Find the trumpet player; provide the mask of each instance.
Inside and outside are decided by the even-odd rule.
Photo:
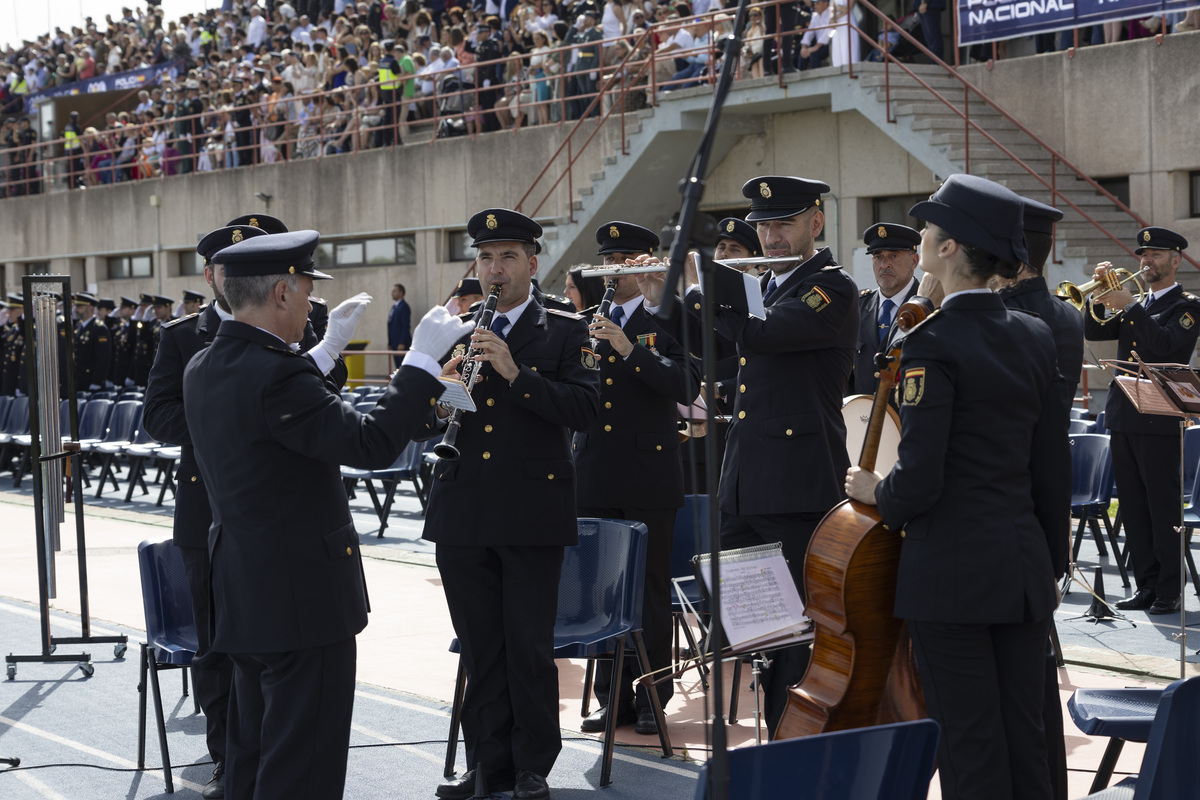
[[[677,404],[689,405],[699,392],[699,365],[644,312],[642,294],[634,274],[607,278],[614,292],[608,304],[592,317],[591,331],[598,343],[601,406],[594,424],[574,437],[580,516],[636,520],[647,525],[648,535],[643,610],[643,631],[651,670],[671,665],[671,547],[676,511],[683,503],[683,471],[677,424]],[[607,659],[596,665],[595,692],[601,708],[581,722],[581,731],[597,733],[606,729],[607,715],[615,711],[617,725],[634,723],[636,733],[645,735],[658,733],[646,688],[639,685],[635,701],[632,680],[641,673],[635,657],[627,657],[620,686],[612,685],[612,667]],[[605,265],[619,265],[639,255],[653,255],[660,238],[651,230],[627,222],[613,221],[600,226],[595,235]],[[672,681],[663,681],[656,689],[664,706],[672,695]]]
[[[531,277],[537,272],[541,226],[525,215],[505,209],[484,209],[469,220],[467,230],[477,251],[476,270],[483,288],[500,287],[491,329],[479,327],[458,343],[442,374],[450,378],[465,358],[475,358],[481,370],[471,395],[477,410],[462,414],[456,444],[460,457],[436,464],[423,536],[436,544],[436,560],[469,681],[461,713],[469,771],[436,787],[438,798],[469,798],[475,796],[476,765],[482,763],[490,792],[511,791],[517,800],[549,798],[547,777],[561,748],[557,671],[553,657],[553,632],[564,547],[577,542],[576,483],[570,443],[571,432],[589,428],[597,412],[599,375],[585,324],[579,315],[544,308],[531,293]],[[438,407],[437,417],[449,416]]]
[[[1110,429],[1114,471],[1137,588],[1135,594],[1115,605],[1121,610],[1145,610],[1154,615],[1178,612],[1181,602],[1178,526],[1180,522],[1180,431],[1174,418],[1140,413],[1114,383],[1110,385],[1105,410],[1106,425]],[[1126,360],[1134,350],[1144,362],[1190,363],[1200,329],[1200,300],[1184,290],[1174,279],[1188,241],[1176,232],[1160,227],[1147,227],[1137,233],[1136,250],[1146,288],[1144,300],[1140,304],[1124,286],[1089,299],[1100,322],[1085,314],[1085,337],[1090,340],[1117,340],[1119,359]],[[1107,262],[1097,265],[1094,278],[1101,279],[1113,266]],[[1103,324],[1116,318],[1115,324]]]

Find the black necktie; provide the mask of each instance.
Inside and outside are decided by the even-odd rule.
[[[763,300],[764,304],[767,303],[778,287],[774,276],[772,276],[769,281],[763,296]]]
[[[620,326],[625,316],[625,311],[622,305],[618,305],[611,309],[610,321]]]
[[[507,340],[504,332],[510,322],[504,314],[502,314],[495,317],[491,326],[492,331],[503,340]]]

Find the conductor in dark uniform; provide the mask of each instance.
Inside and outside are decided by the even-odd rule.
[[[97,300],[94,295],[87,293],[75,293],[72,299],[78,322],[74,330],[75,385],[78,391],[96,391],[102,389],[109,372],[112,356],[112,345],[109,330],[97,317],[95,313]]]
[[[1133,596],[1116,604],[1119,609],[1162,614],[1177,612],[1181,604],[1179,527],[1180,521],[1180,433],[1177,418],[1139,413],[1113,381],[1109,388],[1104,417],[1111,434],[1113,465],[1137,588]],[[1188,243],[1183,236],[1166,228],[1149,227],[1137,232],[1136,251],[1148,291],[1140,304],[1124,286],[1089,301],[1089,306],[1105,323],[1096,322],[1088,312],[1083,320],[1087,340],[1118,340],[1118,359],[1128,360],[1134,351],[1145,362],[1190,363],[1200,331],[1200,301],[1176,283],[1176,274]],[[1106,262],[1095,267],[1096,279],[1108,272],[1113,266]]]
[[[224,266],[224,293],[235,318],[223,321],[210,346],[198,352],[185,369],[183,384],[185,416],[214,517],[209,536],[214,634],[212,647],[232,658],[235,702],[230,708],[225,781],[231,797],[342,797],[355,684],[356,634],[366,626],[368,606],[357,539],[338,465],[377,469],[393,463],[442,391],[437,362],[465,327],[438,308],[414,338],[415,356],[400,369],[372,413],[362,416],[332,392],[313,362],[292,350],[307,326],[313,279],[327,277],[315,269],[311,258],[319,238],[315,230],[246,238],[212,257]]]
[[[824,226],[821,196],[831,188],[821,181],[785,176],[761,176],[748,181],[741,190],[752,206],[746,220],[755,224],[766,257],[795,259],[770,264],[771,271],[760,278],[766,317],[765,321],[728,308],[716,308],[716,332],[737,343],[739,366],[733,413],[720,480],[721,544],[725,550],[779,542],[802,597],[804,556],[813,531],[826,512],[843,499],[843,478],[849,465],[841,407],[852,365],[858,326],[858,289],[825,246],[817,250],[813,242]],[[801,680],[808,661],[808,647],[778,650],[763,681],[768,729],[773,733],[786,705],[787,688]],[[661,280],[640,278],[651,311],[661,299]],[[686,307],[693,310],[701,301],[699,287],[692,287],[684,298]]]
[[[700,373],[698,364],[644,312],[641,291],[633,274],[607,279],[616,285],[608,317],[593,315],[590,328],[599,345],[596,351],[600,367],[600,410],[593,425],[574,436],[579,516],[631,520],[645,523],[649,532],[643,598],[643,635],[652,671],[671,666],[671,550],[676,511],[683,503],[683,472],[677,421],[679,417],[678,405],[689,405],[699,392]],[[634,723],[637,734],[657,734],[657,727],[645,686],[638,685],[636,702],[632,682],[641,672],[635,655],[627,658],[620,687],[611,686],[611,660],[601,660],[597,666],[594,688],[601,708],[582,721],[581,731],[603,732],[611,708],[617,709],[617,724]],[[615,220],[600,226],[595,235],[605,265],[623,265],[627,259],[655,252],[660,238],[647,228]],[[660,702],[665,705],[672,695],[672,681],[666,680],[657,686]]]
[[[476,271],[483,286],[502,286],[491,330],[480,329],[460,342],[446,370],[453,370],[469,347],[477,348],[483,371],[471,394],[478,411],[463,414],[457,442],[461,457],[436,464],[423,537],[436,543],[436,559],[468,678],[462,710],[462,726],[470,771],[437,787],[438,798],[471,798],[475,792],[475,766],[482,762],[490,791],[510,791],[519,800],[549,797],[547,777],[561,748],[557,669],[553,659],[553,631],[564,546],[577,543],[576,478],[571,447],[571,432],[589,429],[597,414],[599,374],[584,320],[576,314],[547,310],[531,294],[531,276],[536,273],[540,224],[517,212],[499,208],[483,210],[471,218],[466,229],[477,249]]]
[[[876,223],[864,231],[862,238],[867,247],[877,288],[872,290],[863,289],[859,297],[859,328],[854,367],[849,394],[874,394],[878,385],[877,370],[874,359],[885,343],[899,307],[917,294],[918,284],[914,276],[919,260],[920,233],[907,226],[891,223]]]
[[[921,248],[921,269],[937,278],[947,293],[939,310],[906,337],[899,366],[901,434],[897,463],[886,477],[854,467],[846,476],[847,495],[877,507],[885,527],[902,538],[893,613],[908,622],[929,715],[942,726],[937,765],[945,800],[1050,800],[1051,790],[1043,728],[1044,656],[1050,621],[1058,600],[1055,582],[1066,570],[1071,486],[1067,420],[1060,409],[1061,382],[1049,328],[1032,315],[1008,310],[987,285],[993,276],[1011,279],[1026,259],[1020,198],[1000,185],[975,176],[953,175],[926,201],[913,206],[909,214],[926,221]]]

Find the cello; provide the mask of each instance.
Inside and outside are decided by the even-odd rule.
[[[892,616],[902,532],[891,531],[883,524],[876,508],[847,498],[827,513],[814,532],[805,555],[804,582],[808,600],[806,611],[815,628],[811,659],[802,680],[788,690],[787,704],[775,731],[776,740],[921,718],[927,716],[905,623]],[[886,353],[879,356],[880,378],[859,463],[860,468],[873,472],[890,394],[896,382],[902,341],[931,315],[929,300],[917,297],[899,307]]]

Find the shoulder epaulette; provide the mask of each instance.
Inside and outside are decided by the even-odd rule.
[[[1194,295],[1189,292],[1185,291],[1183,293],[1183,297],[1188,300],[1194,302],[1200,302],[1200,298]]]
[[[583,321],[584,317],[577,313],[546,307],[546,313],[569,319]]]
[[[309,299],[310,303],[327,307],[328,303],[326,299],[319,297],[314,296],[310,296]]]
[[[160,327],[164,329],[173,327],[185,321],[199,317],[199,311],[182,317],[165,322],[160,324]]]
[[[862,289],[860,292],[860,297],[864,297],[870,294],[873,290],[869,289]]]

